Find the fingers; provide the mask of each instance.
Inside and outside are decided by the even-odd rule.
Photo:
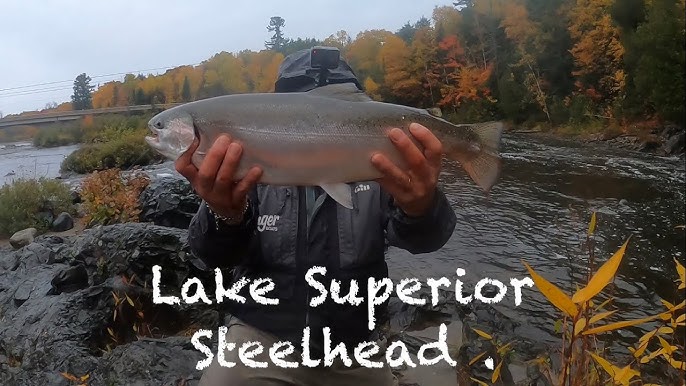
[[[193,154],[199,145],[199,140],[195,138],[189,149],[180,156],[175,163],[175,169],[183,176],[192,184],[197,174],[198,170],[192,162],[192,158]]]
[[[402,130],[395,128],[389,131],[388,135],[405,162],[407,170],[403,170],[382,154],[374,154],[371,159],[372,164],[382,173],[382,177],[376,181],[393,197],[396,204],[407,214],[413,216],[420,216],[428,210],[433,201],[440,171],[442,152],[442,145],[440,141],[430,130],[419,124],[414,123],[409,126],[409,131],[416,143],[406,134]]]
[[[238,182],[233,191],[232,196],[234,203],[238,203],[243,202],[248,193],[257,183],[261,177],[263,172],[261,168],[257,167],[252,167],[248,172],[242,180]]]
[[[399,195],[412,188],[412,181],[409,175],[404,172],[392,162],[382,154],[374,154],[372,157],[372,164],[384,175],[378,182],[393,196]]]
[[[240,158],[242,154],[242,146],[234,142],[229,145],[227,150],[224,155],[224,158],[218,171],[215,180],[213,189],[218,190],[226,190],[232,188],[234,176],[240,162]]]
[[[217,174],[226,155],[230,142],[230,138],[227,136],[220,136],[208,151],[198,171],[195,185],[196,189],[201,196],[212,191],[214,186]]]
[[[389,137],[406,161],[410,169],[420,169],[425,165],[426,159],[423,154],[406,134],[402,130],[395,128],[389,132]]]
[[[438,138],[427,128],[417,123],[412,123],[409,128],[409,131],[424,148],[424,155],[428,161],[432,166],[437,167],[441,165],[441,160],[443,153],[443,149],[442,144]]]

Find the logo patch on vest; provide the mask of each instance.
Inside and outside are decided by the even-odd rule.
[[[276,225],[277,221],[281,218],[277,215],[262,215],[258,217],[257,224],[257,229],[259,232],[268,231],[274,231],[274,232],[278,231],[278,227]]]
[[[358,193],[360,192],[367,191],[371,190],[371,189],[370,185],[366,184],[359,184],[361,185],[357,185],[354,190],[354,193]]]

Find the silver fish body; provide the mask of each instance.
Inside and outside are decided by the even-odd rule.
[[[171,159],[176,159],[189,148],[196,135],[201,141],[192,159],[196,167],[201,164],[207,151],[218,137],[225,134],[242,145],[243,154],[236,178],[241,179],[251,167],[256,165],[264,169],[261,183],[274,185],[321,186],[338,201],[348,207],[346,182],[374,180],[382,175],[370,162],[373,153],[380,152],[401,167],[405,167],[404,160],[387,136],[390,129],[399,128],[409,134],[409,125],[414,122],[424,125],[441,141],[447,156],[460,162],[474,180],[486,191],[495,183],[500,169],[498,151],[502,125],[498,123],[471,125],[456,125],[431,115],[424,110],[399,105],[371,101],[351,83],[321,87],[305,93],[271,94],[244,94],[230,95],[192,102],[164,111],[151,119],[149,126],[154,135],[145,139],[154,148]]]

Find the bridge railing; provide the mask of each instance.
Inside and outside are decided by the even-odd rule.
[[[9,124],[17,124],[26,121],[32,121],[38,119],[47,119],[65,117],[74,117],[90,115],[97,115],[111,113],[116,113],[151,110],[155,108],[161,108],[166,109],[183,104],[181,103],[170,103],[169,104],[139,105],[103,108],[95,109],[79,110],[63,111],[59,112],[35,113],[18,116],[7,117],[0,119],[0,124],[8,125]]]

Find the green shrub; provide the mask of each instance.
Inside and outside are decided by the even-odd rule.
[[[53,126],[40,129],[33,138],[33,144],[37,147],[49,147],[64,146],[81,142],[82,134],[81,128],[77,126]]]
[[[146,129],[132,130],[120,130],[112,128],[103,132],[101,138],[107,141],[85,145],[71,154],[62,162],[61,169],[65,171],[70,171],[81,174],[86,174],[94,171],[115,168],[126,169],[136,165],[148,165],[164,159],[144,142],[144,137],[149,134]]]
[[[0,188],[0,236],[7,237],[20,230],[33,227],[41,231],[49,230],[50,224],[39,213],[44,212],[50,212],[55,216],[62,212],[73,213],[73,209],[69,187],[60,181],[42,178],[37,180],[33,179],[17,179],[11,184],[5,185]]]
[[[121,115],[110,115],[98,116],[93,119],[93,123],[87,127],[83,127],[83,143],[95,143],[106,142],[117,139],[124,135],[132,132],[143,131],[147,128],[147,123],[153,115],[150,114],[129,116]]]

